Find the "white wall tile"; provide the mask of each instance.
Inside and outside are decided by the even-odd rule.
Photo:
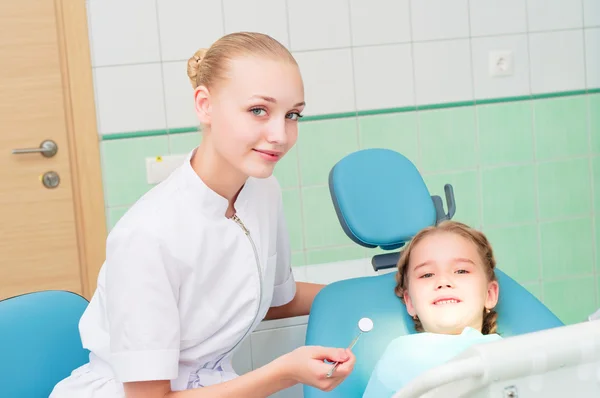
[[[516,33],[523,33],[527,31],[527,20],[526,5],[523,0],[489,0],[483,1],[478,0],[469,2],[470,10],[470,16],[471,36],[478,36],[501,35]]]
[[[164,89],[165,91],[166,117],[167,128],[172,128],[198,126],[199,122],[196,115],[194,107],[194,91],[188,78],[186,69],[187,65],[187,61],[163,62]]]
[[[586,61],[586,70],[587,88],[600,88],[600,28],[593,29],[585,29]]]
[[[308,280],[306,274],[306,266],[293,266],[292,269],[293,274],[295,281],[300,282],[308,282]]]
[[[502,97],[526,95],[530,93],[528,44],[527,35],[502,36],[479,38],[472,39],[472,58],[474,82],[474,93],[476,99],[485,99],[489,98]],[[491,77],[489,71],[489,55],[491,51],[513,51],[513,73],[511,76],[496,77]]]
[[[582,27],[583,21],[582,1],[578,0],[527,0],[528,23],[529,31],[534,32],[564,29],[568,29]]]
[[[356,46],[373,45],[391,43],[399,43],[410,42],[411,38],[410,21],[410,13],[409,0],[350,0],[350,7],[352,38],[352,44]]]
[[[469,29],[468,0],[420,0],[411,2],[412,27],[413,41],[436,40],[469,37]]]
[[[296,51],[346,47],[350,46],[351,41],[349,21],[349,9],[347,0],[330,0],[326,1],[316,0],[287,0],[290,34],[290,40],[291,48]]]
[[[166,125],[161,69],[161,64],[145,64],[137,65],[99,68],[95,69],[98,104],[98,115],[101,134],[115,133],[157,129],[164,129]]]
[[[92,41],[92,66],[119,65],[137,63],[158,62],[160,59],[156,7],[155,1],[139,0],[133,0],[125,2],[112,0],[90,2],[88,6],[90,29],[90,41]]]
[[[418,43],[414,43],[414,57],[416,100],[417,105],[473,100],[473,94],[469,40],[453,40],[449,41]]]
[[[370,264],[370,259],[359,259],[357,260],[343,261],[332,263],[310,265],[306,267],[307,278],[311,283],[329,284],[337,281],[360,277],[371,276],[375,274]]]
[[[223,0],[225,27],[225,33],[245,31],[258,32],[266,34],[277,40],[285,46],[289,48],[288,28],[287,24],[286,5],[285,1],[279,0]]]
[[[159,29],[162,57],[164,61],[187,60],[200,48],[208,48],[224,34],[222,7],[221,0],[176,0],[156,0],[158,7]]]
[[[574,31],[565,31],[530,34],[529,39],[532,94],[562,91],[585,89],[583,32],[579,29]]]
[[[388,45],[354,48],[353,53],[357,110],[377,109],[410,106],[415,104],[411,44],[398,44],[396,45]]]
[[[299,64],[304,83],[306,100],[307,104],[305,114],[309,115],[355,111],[355,102],[352,69],[352,59],[350,49],[342,49],[340,50],[331,50],[315,51],[293,54]]]
[[[600,26],[600,0],[583,0],[584,23],[585,27]]]

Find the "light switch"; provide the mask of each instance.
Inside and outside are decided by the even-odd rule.
[[[147,182],[150,184],[157,184],[164,180],[176,169],[183,164],[186,158],[186,155],[169,155],[167,156],[158,156],[150,158],[146,158],[146,166]]]

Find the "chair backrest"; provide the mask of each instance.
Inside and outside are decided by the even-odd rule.
[[[389,249],[401,247],[421,229],[445,219],[450,219],[454,213],[455,206],[451,188],[446,190],[449,213],[444,215],[441,198],[430,196],[427,187],[414,165],[398,152],[382,149],[369,149],[350,154],[335,165],[330,174],[330,192],[341,224],[347,235],[355,242],[363,246]],[[374,321],[373,331],[362,335],[353,350],[358,359],[354,371],[341,385],[331,392],[325,393],[308,386],[304,387],[304,398],[330,397],[361,398],[376,363],[390,341],[397,337],[415,332],[414,324],[404,305],[394,292],[395,272],[340,281],[326,286],[316,297],[312,306],[307,327],[306,344],[339,347],[346,347],[359,332],[357,324],[360,318],[367,317]],[[501,291],[499,302],[495,309],[498,313],[498,329],[500,334],[506,337],[564,325],[561,321],[534,296],[498,268],[496,272]]]
[[[43,291],[18,296],[0,301],[0,396],[15,398],[47,398],[55,385],[70,374],[75,369],[89,361],[89,351],[83,348],[78,329],[78,323],[88,303],[86,299],[76,294],[64,291]]]

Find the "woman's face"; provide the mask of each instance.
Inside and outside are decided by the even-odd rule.
[[[290,62],[253,57],[237,57],[229,62],[226,79],[217,83],[211,91],[201,88],[196,90],[196,107],[200,120],[207,130],[204,134],[209,141],[217,155],[241,174],[259,178],[265,178],[271,175],[277,162],[293,147],[297,140],[299,116],[304,108],[304,91],[303,82],[298,67]]]

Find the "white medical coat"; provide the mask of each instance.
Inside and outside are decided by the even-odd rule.
[[[189,162],[192,152],[182,166],[166,180],[148,192],[118,222],[107,238],[106,260],[99,273],[97,288],[79,324],[83,345],[91,351],[90,361],[56,386],[51,398],[112,398],[123,396],[122,382],[171,379],[172,390],[181,390],[228,381],[236,376],[231,366],[231,358],[236,348],[263,319],[269,307],[284,305],[293,299],[296,290],[290,263],[291,256],[279,185],[273,177],[262,179],[249,178],[240,193],[235,205],[239,220],[224,218],[229,202],[206,186],[193,170]]]

